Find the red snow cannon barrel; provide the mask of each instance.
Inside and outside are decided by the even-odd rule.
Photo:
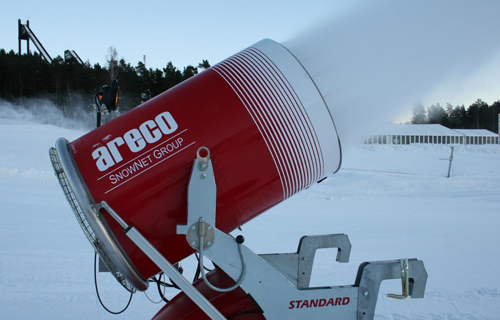
[[[217,186],[216,225],[221,231],[230,232],[268,209],[338,170],[341,162],[341,150],[334,123],[322,96],[312,79],[297,59],[282,44],[266,39],[255,44],[72,142],[60,138],[50,153],[54,167],[64,191],[85,233],[101,258],[119,281],[129,290],[147,290],[147,279],[160,272],[158,267],[126,237],[121,227],[98,204],[105,200],[126,223],[135,227],[173,264],[193,253],[184,236],[176,234],[176,226],[187,223],[187,189],[193,162],[200,147],[207,147],[210,151]]]

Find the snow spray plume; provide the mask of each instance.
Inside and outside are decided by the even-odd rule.
[[[62,110],[56,106],[51,101],[40,99],[26,100],[26,98],[22,106],[12,104],[6,101],[0,100],[0,119],[6,119],[24,121],[46,124],[50,124],[65,128],[87,130],[91,129],[95,121],[95,117],[90,109],[85,107],[75,107],[65,116]]]
[[[359,4],[348,13],[325,22],[284,43],[310,73],[323,95],[331,111],[344,146],[359,141],[377,125],[382,125],[400,116],[416,102],[423,98],[444,81],[451,78],[462,81],[499,53],[499,40],[500,20],[498,16],[500,1],[431,1],[370,1]]]

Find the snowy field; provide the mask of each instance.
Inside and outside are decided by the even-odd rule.
[[[376,312],[376,319],[500,319],[500,231],[500,146],[457,146],[451,179],[446,177],[449,162],[438,159],[450,157],[449,146],[414,145],[410,146],[345,146],[342,170],[325,181],[299,194],[242,227],[246,245],[258,253],[295,252],[300,237],[305,234],[348,233],[353,246],[349,264],[337,264],[334,250],[322,250],[318,252],[311,285],[330,285],[353,284],[359,263],[364,261],[385,260],[414,257],[424,261],[429,276],[425,298],[400,300],[386,298],[386,293],[400,293],[400,280],[385,281],[382,285]],[[86,132],[21,120],[0,119],[0,319],[150,319],[161,307],[162,303],[153,305],[143,293],[136,294],[128,310],[118,316],[111,315],[101,308],[95,294],[93,275],[93,251],[76,221],[53,174],[49,161],[48,150],[60,136],[73,140]],[[98,274],[100,292],[105,303],[111,310],[119,310],[128,302],[128,295],[109,274]],[[189,278],[194,270],[194,260],[188,259],[182,264]],[[160,300],[153,285],[147,293],[153,301]],[[176,293],[168,291],[170,297]]]

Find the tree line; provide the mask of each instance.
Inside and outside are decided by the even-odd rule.
[[[120,111],[126,111],[165,91],[198,73],[198,69],[206,69],[210,67],[209,61],[204,60],[196,66],[188,65],[181,70],[174,66],[172,62],[168,62],[164,68],[158,69],[147,68],[143,62],[139,62],[134,66],[122,59],[118,59],[116,48],[110,46],[106,59],[106,63],[103,67],[98,63],[91,65],[88,61],[82,65],[75,60],[65,60],[59,56],[53,59],[52,63],[46,63],[38,53],[19,55],[12,50],[7,53],[4,49],[0,49],[0,99],[22,106],[26,100],[35,99],[42,99],[49,100],[62,109],[65,115],[70,115],[78,109],[88,112],[93,111],[94,96],[102,85],[110,84],[112,80],[117,79],[120,87]],[[490,105],[479,99],[465,109],[464,105],[454,107],[447,103],[445,108],[438,103],[427,108],[421,104],[414,107],[410,124],[440,124],[453,129],[485,129],[498,133],[498,115],[500,111],[500,102],[498,101]]]
[[[98,92],[101,86],[110,84],[112,80],[117,79],[120,87],[120,110],[126,111],[163,92],[198,73],[198,68],[206,69],[211,66],[207,60],[203,60],[197,67],[189,65],[180,70],[169,61],[164,68],[147,68],[143,62],[138,62],[135,67],[123,59],[119,59],[115,48],[111,47],[107,56],[107,63],[103,67],[98,63],[91,65],[88,61],[82,65],[75,60],[65,60],[59,56],[53,59],[52,63],[47,63],[38,53],[19,55],[12,50],[8,52],[0,48],[0,99],[22,106],[25,100],[36,99],[47,99],[66,112],[70,112],[74,108],[93,108],[94,95]]]
[[[497,101],[490,105],[480,99],[478,99],[466,109],[464,105],[453,107],[451,104],[447,103],[445,108],[438,103],[426,108],[421,104],[416,105],[413,110],[413,114],[410,123],[415,124],[440,124],[452,129],[485,129],[493,132],[498,133],[498,118],[500,111],[500,101]]]

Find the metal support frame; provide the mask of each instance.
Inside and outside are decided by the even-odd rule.
[[[351,249],[352,247],[347,235],[343,234],[330,234],[326,235],[304,236],[300,239],[298,249],[296,253],[264,254],[259,255],[275,268],[291,282],[295,284],[298,289],[304,289],[309,288],[310,280],[312,272],[315,254],[317,249],[326,248],[337,248],[337,254],[336,261],[343,263],[348,263]]]
[[[355,285],[358,289],[358,304],[357,319],[373,319],[381,281],[392,279],[402,279],[402,269],[401,260],[386,261],[365,262],[360,265],[355,283]],[[407,277],[408,281],[407,294],[413,298],[423,298],[424,296],[427,279],[427,273],[422,261],[415,259],[406,259],[407,263]],[[403,291],[403,295],[396,298],[404,298],[405,294]]]
[[[165,272],[171,280],[174,283],[196,304],[212,319],[217,320],[227,320],[200,292],[160,253],[134,226],[130,226],[105,202],[101,202],[102,207],[123,227],[127,236],[153,261],[161,270]]]
[[[188,192],[188,224],[176,226],[178,234],[185,234],[189,244],[210,259],[236,282],[240,281],[240,287],[252,296],[268,320],[309,318],[316,319],[332,318],[346,320],[358,320],[373,319],[380,285],[383,280],[400,278],[407,286],[403,286],[403,297],[421,298],[424,294],[427,276],[423,262],[415,259],[387,261],[367,262],[360,265],[354,285],[317,287],[309,287],[315,252],[320,248],[337,248],[337,262],[348,262],[351,248],[347,235],[341,234],[310,236],[301,237],[297,253],[257,255],[232,236],[215,228],[215,211],[216,187],[208,149],[206,156],[200,156],[201,148],[194,162]],[[126,231],[127,236],[157,264],[211,319],[225,319],[223,315],[180,274],[133,226],[127,225],[113,209],[103,202],[102,206]],[[202,235],[209,229],[213,230],[213,235],[208,242]],[[246,262],[246,276],[241,277],[245,270],[243,255]]]

